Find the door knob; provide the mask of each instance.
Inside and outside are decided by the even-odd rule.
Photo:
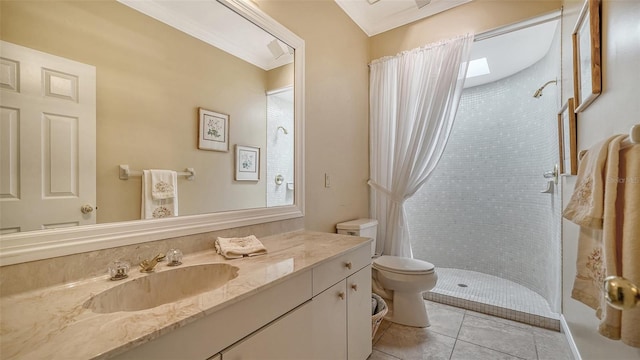
[[[87,204],[84,205],[80,208],[82,209],[80,209],[83,214],[87,214],[92,213],[94,209],[91,205]]]
[[[619,310],[625,310],[633,308],[640,303],[640,290],[637,285],[634,284],[630,281],[622,277],[610,276],[604,280],[605,298],[609,305]]]

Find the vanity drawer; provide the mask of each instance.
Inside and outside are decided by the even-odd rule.
[[[365,243],[367,244],[347,253],[343,254],[336,258],[328,261],[313,268],[313,297],[340,281],[344,279],[366,266],[371,264],[371,253],[369,243]]]

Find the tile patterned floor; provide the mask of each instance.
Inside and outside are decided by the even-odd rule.
[[[569,360],[573,358],[565,337],[562,333],[480,313],[430,301],[425,301],[431,324],[429,328],[414,328],[383,321],[374,338],[373,352],[368,360],[404,360],[423,359],[468,360],[527,359],[534,360]]]
[[[436,287],[429,292],[425,293],[425,299],[507,319],[514,320],[536,326],[559,331],[560,327],[559,314],[552,312],[547,302],[542,296],[523,286],[508,280],[494,276],[473,271],[448,268],[437,268],[438,280]],[[467,285],[462,288],[459,284]]]

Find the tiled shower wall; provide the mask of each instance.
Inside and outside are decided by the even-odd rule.
[[[283,90],[274,92],[267,95],[267,177],[266,181],[267,203],[267,207],[293,204],[294,185],[294,166],[293,162],[294,150],[294,141],[293,88],[288,88]],[[284,180],[282,184],[276,184],[275,179],[278,174],[283,176]],[[285,134],[283,130],[278,128],[280,125],[287,130],[288,134]]]
[[[428,261],[440,267],[470,270],[505,278],[525,286],[546,298],[552,310],[559,312],[561,241],[561,196],[557,186],[552,194],[543,194],[547,181],[542,175],[558,162],[557,114],[560,107],[557,86],[552,84],[546,87],[541,98],[533,98],[534,91],[548,81],[559,78],[560,47],[558,33],[546,56],[530,67],[505,79],[464,90],[451,136],[441,161],[429,180],[405,206],[408,218],[414,257]]]

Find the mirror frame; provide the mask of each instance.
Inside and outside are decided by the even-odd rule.
[[[293,205],[230,211],[152,220],[138,220],[115,223],[108,223],[69,228],[51,229],[40,231],[0,235],[0,266],[129,245],[214,231],[296,218],[304,216],[304,95],[304,81],[305,45],[304,40],[270,17],[248,0],[216,0],[295,49],[294,58],[294,175],[295,186]]]

